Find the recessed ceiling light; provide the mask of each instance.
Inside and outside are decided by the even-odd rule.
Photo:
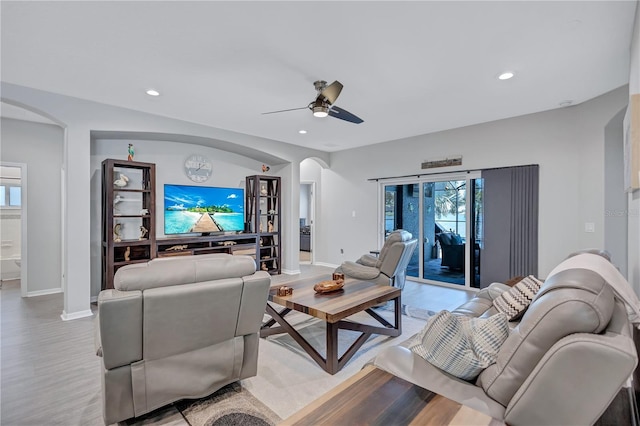
[[[151,96],[158,96],[161,94],[158,91],[153,89],[150,89],[146,91],[146,95],[147,94]]]
[[[513,76],[514,78],[514,73],[512,72],[504,72],[498,76],[498,79],[503,80],[507,80],[512,78]]]
[[[299,132],[297,133],[301,134],[305,134],[308,132],[305,130],[299,130]]]
[[[563,107],[567,107],[571,105],[572,105],[573,101],[571,100],[566,100],[559,103],[559,106]]]

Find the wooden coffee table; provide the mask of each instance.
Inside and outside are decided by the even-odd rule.
[[[267,303],[265,312],[273,318],[263,324],[260,331],[260,336],[265,337],[276,334],[287,333],[328,373],[335,374],[347,363],[372,334],[399,336],[401,332],[401,290],[394,287],[380,285],[365,281],[347,280],[343,288],[335,293],[317,294],[312,287],[321,280],[317,278],[297,281],[286,285],[293,288],[293,294],[288,296],[277,296],[277,290],[281,285],[273,286],[269,291],[268,301],[285,308],[277,311],[271,304]],[[301,312],[320,319],[326,322],[326,358],[322,356],[284,317],[292,311]],[[358,331],[362,333],[341,357],[338,353],[338,329]],[[393,325],[370,308],[390,300],[394,301],[394,323]],[[382,325],[374,326],[344,319],[363,310]]]
[[[433,426],[452,425],[469,426],[474,425],[495,426],[504,424],[489,416],[394,376],[369,364],[359,372],[302,409],[283,421],[279,426],[288,425],[304,426],[313,425],[408,425]]]

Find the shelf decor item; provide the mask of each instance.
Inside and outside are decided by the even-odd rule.
[[[127,160],[129,161],[133,161],[135,152],[134,153],[134,148],[132,143],[128,144],[128,155]]]
[[[321,294],[334,292],[342,289],[344,285],[344,280],[341,281],[327,280],[318,283],[314,285],[314,291]]]
[[[119,174],[119,178],[114,181],[114,185],[121,188],[127,186],[129,179],[127,176],[121,173]]]
[[[293,294],[293,288],[285,286],[282,286],[277,289],[277,295],[282,297],[283,296],[288,296]]]
[[[145,237],[148,232],[148,231],[144,226],[140,226],[140,235],[138,239],[139,240],[146,240],[146,238]]]

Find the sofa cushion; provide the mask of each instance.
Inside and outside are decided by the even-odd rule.
[[[475,318],[455,315],[448,311],[441,311],[430,319],[422,331],[416,335],[415,340],[408,346],[411,350],[435,366],[452,375],[465,380],[470,380],[476,377],[487,367],[493,363],[502,344],[508,336],[509,330],[507,318],[502,314],[497,314],[487,318]]]
[[[524,313],[538,292],[543,283],[532,275],[529,275],[498,296],[493,301],[493,306],[500,312],[506,315],[510,322],[519,319]]]

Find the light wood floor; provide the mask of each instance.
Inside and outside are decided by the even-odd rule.
[[[95,354],[93,317],[84,318],[70,321],[62,321],[60,315],[63,309],[63,295],[58,294],[21,298],[19,280],[3,282],[0,292],[0,318],[1,322],[0,359],[0,424],[33,426],[46,425],[103,425],[100,380],[100,360]],[[461,290],[407,282],[402,298],[405,304],[436,311],[455,308],[474,294]],[[316,276],[326,279],[333,269],[311,265],[301,265],[302,274],[292,276],[282,275],[273,277],[274,283],[282,283],[303,277]],[[183,424],[180,415],[165,414],[159,419],[131,422],[127,424]]]

